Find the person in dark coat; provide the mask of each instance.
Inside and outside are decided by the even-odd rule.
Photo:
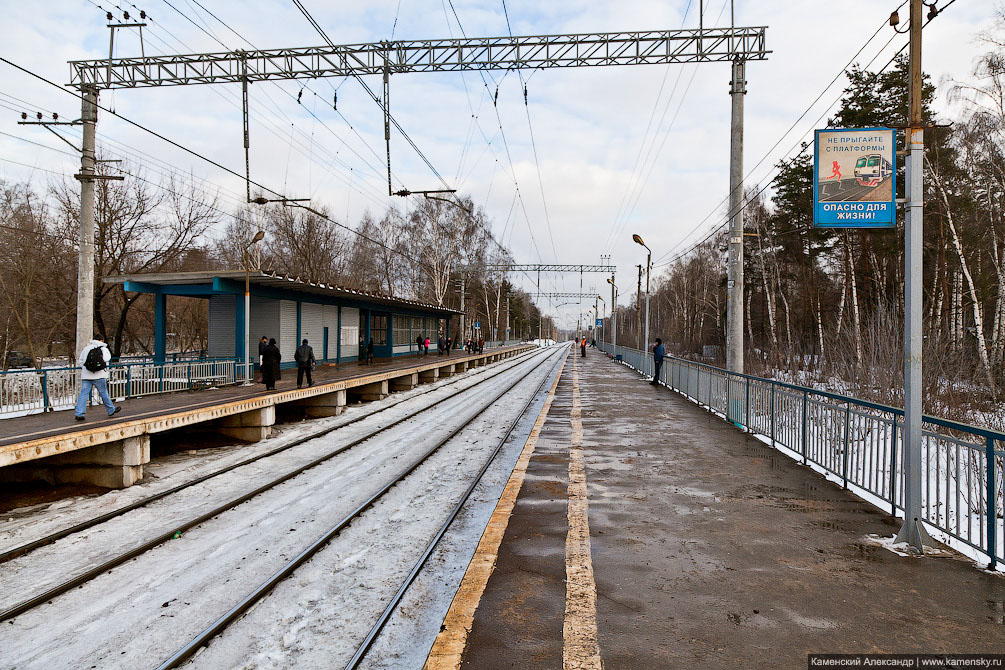
[[[445,341],[445,351],[448,356],[449,356],[452,343],[451,338],[447,337]]]
[[[654,364],[654,375],[651,384],[658,386],[661,368],[663,364],[665,355],[665,348],[660,338],[656,338],[654,348],[653,346]]]
[[[441,336],[438,339],[437,345],[438,351],[438,355],[443,355],[445,347],[445,338]]]
[[[294,357],[298,367],[297,378],[297,388],[301,389],[305,374],[308,387],[315,386],[310,373],[316,361],[312,347],[308,345],[308,340],[305,338],[297,349]]]
[[[258,346],[258,354],[259,358],[258,361],[259,369],[258,378],[258,382],[262,382],[262,374],[261,369],[263,360],[262,359],[264,351],[268,344],[268,340],[267,336],[263,335],[260,340]]]
[[[420,334],[419,336],[417,336],[415,341],[417,346],[417,354],[421,354],[422,353],[423,343],[423,338]]]
[[[280,368],[281,356],[279,348],[277,347],[275,338],[271,338],[268,344],[264,349],[262,355],[262,379],[266,386],[266,391],[275,390],[276,381],[281,378]]]

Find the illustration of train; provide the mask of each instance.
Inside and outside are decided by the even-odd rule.
[[[868,154],[858,158],[855,165],[854,171],[854,175],[857,181],[860,186],[870,186],[874,187],[893,173],[893,165],[880,154]]]

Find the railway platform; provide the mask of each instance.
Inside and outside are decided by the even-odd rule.
[[[573,348],[546,414],[542,414],[463,578],[424,666],[427,670],[525,668],[806,668],[810,653],[1005,653],[1005,578],[945,548],[923,558],[896,552],[889,545],[901,522],[664,387],[647,384],[637,373],[592,350],[584,360]]]
[[[261,384],[230,386],[120,400],[123,412],[107,418],[102,407],[90,407],[86,422],[76,422],[69,411],[37,414],[0,421],[0,482],[42,479],[57,483],[87,483],[109,488],[129,487],[143,476],[143,465],[150,460],[150,435],[197,425],[238,440],[252,442],[267,438],[276,422],[276,411],[293,409],[310,417],[338,416],[349,402],[380,400],[388,394],[509,357],[535,346],[524,345],[484,350],[482,354],[466,354],[456,351],[449,355],[427,355],[375,360],[370,366],[354,363],[319,366],[313,373],[315,386],[296,389],[296,370],[284,370],[275,391],[266,392]]]

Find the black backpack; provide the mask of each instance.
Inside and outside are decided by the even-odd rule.
[[[89,350],[84,362],[84,368],[93,373],[99,372],[105,369],[107,365],[102,352],[103,348],[102,346],[96,346]]]

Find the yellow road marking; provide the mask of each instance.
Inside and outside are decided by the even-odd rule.
[[[424,670],[457,670],[460,666],[468,634],[472,627],[474,615],[489,578],[495,567],[499,549],[537,441],[550,409],[566,360],[561,366],[533,428],[475,551],[425,663]]]
[[[566,546],[566,578],[567,585],[565,618],[563,631],[564,641],[563,670],[599,670],[603,668],[599,647],[596,607],[596,591],[591,554],[585,463],[583,445],[583,432],[578,370],[579,362],[577,356],[573,369],[573,402],[570,416],[571,424],[571,441],[569,450],[568,521],[568,532]]]

